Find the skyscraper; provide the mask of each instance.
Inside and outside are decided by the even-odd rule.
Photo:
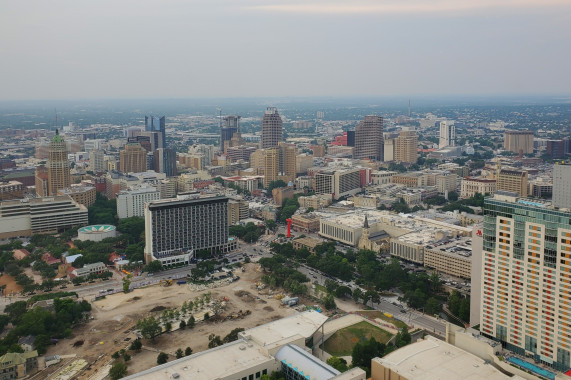
[[[413,164],[417,162],[418,155],[417,150],[418,142],[418,138],[414,130],[405,130],[400,132],[399,136],[394,140],[394,160],[398,162],[404,162]]]
[[[166,145],[166,131],[165,116],[159,117],[154,116],[145,116],[145,132],[156,132],[160,133],[160,136],[153,135],[152,142],[151,140],[151,145],[153,145],[153,149],[164,148]]]
[[[504,149],[518,154],[529,154],[533,153],[534,139],[534,135],[533,131],[521,130],[508,130],[504,132]]]
[[[384,160],[383,118],[379,116],[369,115],[364,118],[355,129],[355,141],[354,158],[359,159],[370,159],[380,161]]]
[[[496,174],[496,189],[505,191],[514,192],[518,194],[518,196],[525,197],[528,195],[528,172],[524,170],[519,170],[506,168],[502,168],[498,167]]]
[[[282,120],[277,110],[277,108],[273,107],[268,107],[266,111],[262,120],[261,149],[271,148],[277,146],[280,141],[282,141]]]
[[[553,168],[553,202],[554,206],[561,208],[567,208],[571,209],[571,163],[556,163]]]
[[[447,146],[455,146],[455,125],[449,121],[438,121],[440,133],[439,142],[439,149],[443,148]]]
[[[48,160],[47,164],[48,176],[48,195],[53,196],[57,195],[57,190],[67,188],[71,186],[70,165],[67,155],[67,150],[66,143],[57,130],[56,129],[56,134],[50,143]]]
[[[154,162],[154,170],[159,173],[165,173],[167,177],[177,176],[177,169],[176,162],[177,164],[176,156],[176,152],[169,148],[160,148],[155,150],[153,164]]]
[[[234,135],[234,133],[239,132],[239,123],[241,116],[231,115],[223,117],[223,123],[221,129],[221,151],[226,152],[225,142],[231,140]]]
[[[120,159],[119,170],[124,173],[128,173],[132,172],[134,173],[143,172],[147,170],[147,151],[138,143],[127,143],[124,148],[120,153]]]
[[[484,202],[484,222],[483,235],[480,331],[485,335],[501,342],[504,347],[521,355],[532,356],[537,361],[563,371],[571,367],[570,357],[571,347],[570,336],[571,322],[571,213],[556,210],[549,204],[535,200],[518,198],[515,193],[497,191],[492,198],[486,198]]]

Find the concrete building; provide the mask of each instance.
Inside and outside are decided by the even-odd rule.
[[[191,196],[182,196],[178,198],[150,202],[145,209],[145,261],[148,263],[154,260],[160,260],[166,266],[181,263],[189,264],[193,251],[204,250],[209,250],[213,252],[225,252],[234,248],[236,241],[229,241],[228,230],[228,198],[224,196],[205,197]]]
[[[399,136],[394,140],[394,161],[399,162],[403,162],[407,163],[416,164],[418,156],[417,150],[418,144],[418,136],[414,130],[405,130],[400,132]]]
[[[177,167],[176,165],[177,161],[176,152],[169,148],[159,148],[154,151],[154,161],[153,159],[154,166],[154,170],[159,173],[165,173],[167,177],[172,177],[177,175]]]
[[[444,172],[443,174],[439,174],[435,176],[435,185],[437,189],[438,193],[445,194],[448,192],[456,192],[458,187],[457,182],[457,175],[452,173]]]
[[[533,153],[533,145],[534,135],[533,131],[528,131],[506,130],[504,133],[504,148],[505,150],[519,154],[529,154]]]
[[[127,143],[124,147],[120,154],[119,170],[124,173],[134,173],[143,172],[147,170],[147,151],[138,143]]]
[[[92,186],[73,185],[69,188],[63,189],[58,190],[58,195],[68,196],[76,202],[83,205],[88,208],[94,204],[96,199],[96,187]]]
[[[318,210],[324,208],[328,206],[332,203],[332,199],[331,195],[325,194],[321,194],[323,195],[302,196],[298,198],[298,202],[300,205],[300,207],[309,208],[313,208],[314,210]]]
[[[268,187],[270,183],[278,180],[279,171],[280,165],[280,152],[278,148],[264,149],[264,187]]]
[[[493,195],[496,189],[496,180],[490,179],[471,177],[467,177],[462,179],[461,183],[461,187],[460,198],[468,198],[473,197],[476,193]]]
[[[308,214],[297,214],[292,216],[292,227],[294,231],[301,232],[309,233],[318,232],[320,227],[320,220],[318,216],[313,213]]]
[[[278,143],[282,141],[282,127],[283,123],[281,118],[276,107],[268,107],[262,119],[261,144],[262,149],[277,147]]]
[[[370,115],[365,117],[355,128],[355,139],[354,158],[359,159],[369,159],[383,162],[384,158],[383,117]]]
[[[48,173],[48,169],[44,165],[40,165],[36,167],[34,174],[35,188],[36,195],[39,197],[47,197],[49,190]]]
[[[424,266],[434,269],[441,273],[445,273],[450,275],[467,279],[471,279],[472,254],[471,237],[462,237],[450,241],[440,242],[428,245],[424,249]]]
[[[149,202],[161,199],[160,191],[155,187],[147,185],[140,185],[127,190],[120,191],[117,195],[117,212],[119,219],[122,219],[132,217],[143,217],[144,215],[145,204]]]
[[[529,186],[528,192],[529,196],[540,198],[551,198],[553,193],[553,183],[544,181],[543,178],[539,178],[528,182],[528,188]]]
[[[520,170],[504,168],[498,168],[496,175],[496,190],[501,191],[516,192],[519,196],[524,197],[528,196],[528,172],[524,170]]]
[[[249,204],[247,201],[240,199],[234,199],[230,198],[228,202],[228,225],[232,225],[236,224],[241,220],[247,219],[249,216]]]
[[[556,163],[553,168],[553,204],[555,207],[571,209],[571,164],[567,163]]]
[[[105,159],[104,158],[105,156],[103,151],[101,150],[91,150],[90,152],[89,150],[89,155],[90,169],[95,173],[100,173],[106,171]]]
[[[323,194],[332,195],[333,199],[338,199],[344,196],[356,194],[361,191],[360,180],[360,169],[345,169],[343,170],[339,170],[331,171],[333,170],[321,171],[315,174],[314,185],[316,194]]]
[[[234,162],[241,160],[250,161],[251,154],[258,150],[254,147],[242,145],[238,145],[240,146],[229,147],[226,152],[229,158]]]
[[[571,367],[571,343],[567,332],[571,330],[570,304],[571,294],[571,213],[556,210],[550,203],[518,197],[516,193],[496,191],[493,198],[486,198],[484,202],[484,214],[482,276],[481,314],[480,330],[485,336],[501,342],[506,348],[524,356],[530,356],[543,364],[565,372]]]
[[[508,376],[486,361],[451,344],[450,344],[428,335],[425,339],[403,347],[381,358],[373,358],[371,365],[371,380],[414,380],[435,379],[458,380],[524,380],[518,376]]]
[[[393,138],[385,138],[384,140],[384,144],[383,148],[384,152],[383,151],[384,160],[385,162],[389,162],[394,160],[394,153],[395,139]]]
[[[97,263],[86,264],[81,268],[76,268],[76,269],[72,271],[72,274],[78,277],[86,277],[93,273],[98,273],[102,272],[107,271],[107,267],[101,262],[95,262]]]
[[[274,203],[278,206],[283,206],[285,200],[294,198],[294,191],[293,187],[284,187],[282,188],[276,188],[272,189],[272,195]]]
[[[24,197],[24,192],[26,188],[21,182],[17,181],[0,181],[0,201],[10,200],[15,199],[20,199]]]
[[[399,173],[392,171],[373,171],[371,174],[372,184],[375,185],[382,185],[392,183],[392,176]]]
[[[56,134],[52,140],[49,147],[49,155],[47,164],[48,186],[48,195],[56,195],[58,190],[70,187],[71,183],[70,168],[70,164],[67,155],[67,148],[64,139],[60,136],[58,131],[56,129]]]
[[[229,115],[224,117],[222,121],[221,132],[221,143],[220,150],[225,153],[228,149],[225,143],[231,140],[235,133],[239,131],[239,127],[241,116],[233,115]]]
[[[299,238],[292,240],[292,244],[294,249],[298,250],[299,249],[305,248],[311,253],[315,253],[315,247],[325,242],[324,240],[314,238],[310,237],[302,237],[304,238]]]
[[[306,174],[308,169],[314,165],[314,159],[313,155],[305,154],[301,154],[296,156],[296,175],[302,175]]]
[[[165,116],[158,117],[151,115],[149,116],[145,116],[145,130],[146,131],[140,134],[145,136],[145,132],[154,134],[151,139],[152,143],[152,150],[166,147],[166,123]]]
[[[413,188],[422,186],[422,179],[423,173],[417,172],[406,173],[396,174],[392,176],[392,183],[405,185],[407,187]]]
[[[262,375],[269,375],[275,371],[283,371],[287,379],[344,380],[365,380],[366,372],[358,368],[341,373],[311,354],[311,349],[305,346],[328,317],[314,311],[306,311],[240,332],[238,340],[221,346],[178,359],[126,377],[125,380],[167,380],[180,378],[196,380],[251,380],[260,379]]]
[[[29,236],[40,233],[56,233],[76,226],[85,225],[88,223],[87,207],[77,203],[67,196],[57,196],[55,197],[38,198],[6,201],[0,203],[0,239],[24,236]]]
[[[441,149],[450,146],[455,146],[455,126],[453,122],[449,121],[440,121],[436,123],[439,128],[439,149]]]

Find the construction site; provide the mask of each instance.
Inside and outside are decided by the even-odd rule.
[[[240,272],[240,276],[228,281],[220,281],[220,287],[188,284],[183,280],[163,280],[157,285],[136,289],[129,293],[117,293],[93,302],[92,318],[89,322],[74,329],[72,337],[61,340],[55,345],[50,347],[46,355],[58,355],[63,358],[59,364],[50,367],[38,375],[42,378],[62,378],[58,372],[68,368],[75,368],[77,379],[103,379],[110,367],[113,353],[128,348],[131,342],[142,335],[136,328],[137,320],[152,316],[159,320],[164,329],[166,322],[170,322],[172,330],[156,337],[154,342],[142,338],[143,347],[140,352],[128,351],[132,358],[128,363],[128,373],[132,374],[155,366],[158,352],[166,352],[169,356],[169,360],[174,359],[176,349],[190,347],[194,353],[208,350],[209,334],[224,336],[237,328],[252,328],[297,313],[296,308],[283,305],[281,299],[284,295],[279,293],[275,294],[260,283],[262,272],[257,264],[246,264],[244,272]],[[179,320],[188,320],[191,314],[197,322],[194,328],[179,329]],[[85,360],[85,365],[79,366],[81,359]]]

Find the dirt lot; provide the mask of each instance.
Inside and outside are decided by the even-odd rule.
[[[7,295],[20,293],[23,288],[23,286],[17,284],[14,278],[11,276],[7,274],[3,274],[0,278],[0,286],[5,285],[7,286],[4,290],[3,295]]]
[[[158,306],[169,308],[178,308],[184,302],[195,298],[207,291],[192,292],[187,285],[165,287],[156,286],[136,290],[128,294],[117,294],[92,303],[94,320],[83,326],[75,328],[73,338],[61,340],[56,346],[50,347],[47,355],[57,354],[61,355],[76,354],[91,363],[97,362],[90,370],[83,373],[78,379],[87,379],[96,372],[99,368],[110,360],[110,355],[127,346],[135,337],[131,330],[138,319],[151,314],[150,310]],[[174,359],[174,352],[179,348],[191,347],[194,352],[199,352],[207,349],[209,334],[214,333],[223,337],[236,327],[250,328],[296,313],[293,309],[282,307],[278,300],[264,296],[257,300],[258,293],[254,286],[261,276],[256,264],[248,264],[246,272],[240,273],[241,279],[228,285],[210,290],[212,298],[225,297],[229,298],[224,315],[250,310],[251,314],[239,319],[220,322],[197,323],[194,329],[178,330],[164,334],[156,339],[156,344],[143,340],[143,350],[139,353],[132,353],[132,360],[128,363],[130,374],[155,366],[158,351],[167,352]],[[82,345],[74,347],[74,343],[84,341]],[[159,316],[161,312],[155,312],[154,315]]]

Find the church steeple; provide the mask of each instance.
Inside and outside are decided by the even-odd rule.
[[[369,228],[369,225],[367,215],[365,215],[364,224],[364,226],[363,227],[367,229]]]

